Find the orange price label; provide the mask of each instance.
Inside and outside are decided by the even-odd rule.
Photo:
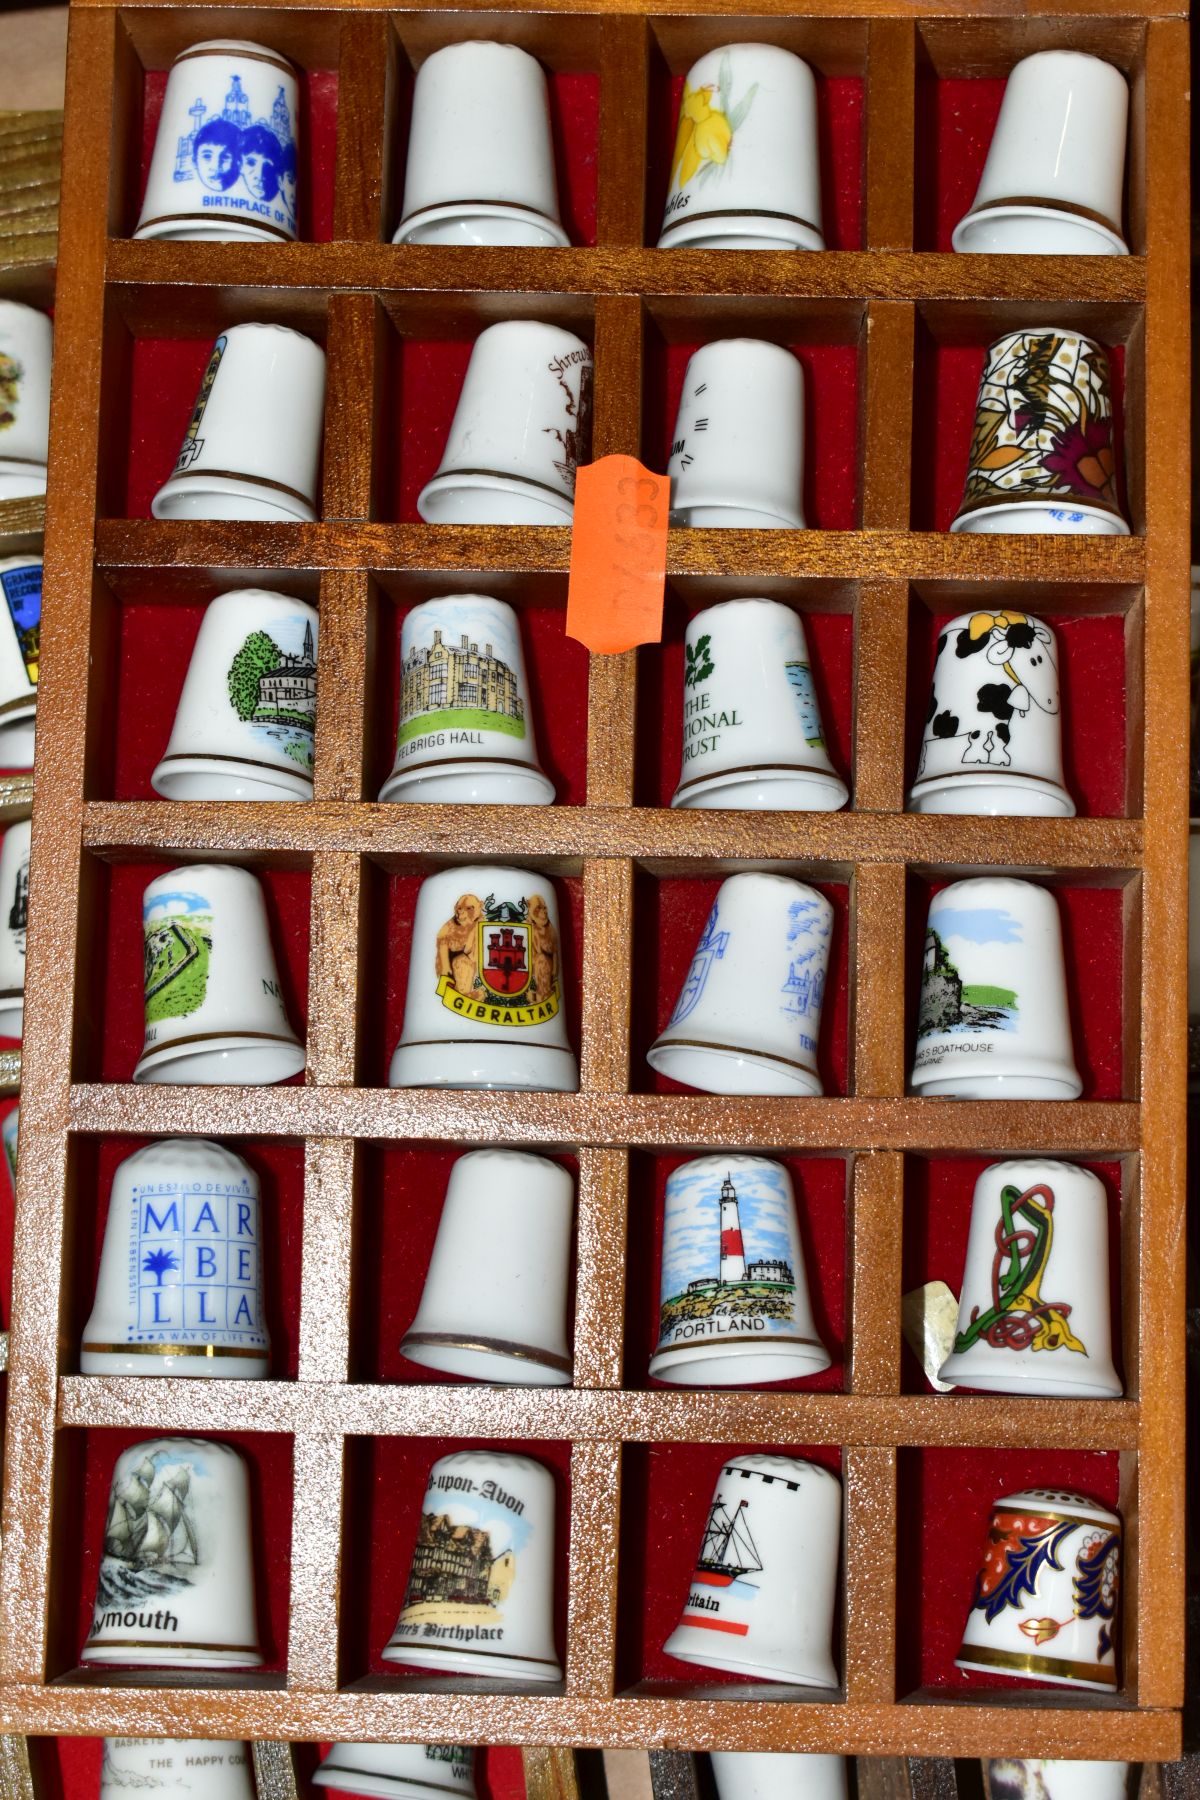
[[[566,633],[597,653],[620,653],[642,643],[661,641],[668,524],[669,482],[666,476],[652,473],[633,457],[613,454],[577,470],[566,626]]]

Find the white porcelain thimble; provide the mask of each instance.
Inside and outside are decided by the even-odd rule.
[[[560,223],[547,85],[540,63],[517,46],[498,42],[468,41],[439,48],[421,64],[414,83],[402,218],[392,242],[403,244],[563,247],[571,241]]]
[[[227,39],[200,42],[177,56],[169,72],[148,180],[135,237],[179,241],[293,241],[297,234],[298,83],[294,65],[277,51],[260,44]]]
[[[15,1196],[18,1162],[19,1105],[5,1115],[3,1122],[0,1126],[0,1142],[3,1148],[3,1160],[13,1194]]]
[[[848,1800],[846,1760],[842,1756],[810,1753],[714,1752],[709,1755],[719,1800]]]
[[[195,864],[167,871],[148,884],[143,897],[145,1042],[133,1076],[134,1082],[268,1084],[285,1080],[305,1066],[305,1052],[288,1021],[270,937],[261,885],[251,872],[233,865]]]
[[[418,1312],[401,1343],[402,1355],[424,1366],[483,1381],[528,1385],[569,1385],[572,1366],[567,1330],[567,1306],[574,1191],[568,1170],[544,1157],[500,1149],[484,1149],[460,1156],[453,1166]]]
[[[764,43],[737,43],[710,50],[694,64],[685,79],[659,248],[823,250],[816,85],[810,67],[792,52]]]
[[[84,1375],[185,1376],[232,1378],[265,1377],[269,1371],[269,1340],[263,1308],[260,1194],[257,1175],[239,1156],[206,1138],[169,1138],[149,1144],[124,1160],[114,1172],[93,1310],[84,1329],[79,1367]]]
[[[431,1470],[401,1614],[382,1658],[431,1669],[541,1682],[558,1682],[562,1674],[554,1643],[553,1620],[555,1496],[551,1471],[530,1458],[488,1451],[462,1451],[437,1460]]]
[[[31,831],[31,821],[25,818],[9,826],[0,842],[0,1037],[21,1038],[23,1028],[24,991]]]
[[[1114,431],[1109,358],[1100,344],[1077,333],[1051,325],[1010,332],[988,346],[979,388],[963,499],[951,532],[1129,536],[1129,526],[1121,514],[1116,492]]]
[[[37,689],[39,666],[43,568],[42,557],[28,554],[0,560],[0,591],[5,605],[0,610],[0,768],[28,769],[33,767]]]
[[[651,1067],[672,1078],[709,1093],[820,1096],[824,1091],[817,1065],[817,1048],[834,910],[818,892],[794,880],[764,872],[748,872],[728,878],[720,888],[669,1021],[646,1055]]]
[[[563,1005],[562,954],[555,889],[548,876],[500,865],[470,865],[441,871],[422,882],[415,910],[403,1028],[389,1071],[389,1086],[577,1091],[579,1070],[568,1040]]]
[[[1130,1764],[1116,1761],[1076,1761],[1033,1758],[992,1759],[986,1766],[987,1800],[1131,1800],[1129,1784]]]
[[[252,1668],[260,1665],[251,1544],[250,1496],[246,1464],[240,1454],[228,1446],[197,1438],[163,1437],[133,1445],[118,1457],[113,1472],[91,1632],[80,1656],[83,1662],[174,1668]]]
[[[910,1085],[924,1097],[1068,1100],[1078,1098],[1083,1086],[1074,1061],[1058,903],[1049,891],[1030,882],[1008,877],[983,877],[949,884],[931,899],[925,940],[916,1050]]]
[[[1044,622],[1022,612],[1002,608],[959,615],[939,633],[932,686],[916,779],[908,797],[913,812],[1055,817],[1074,816],[1076,807],[1064,784],[1061,733],[1061,696],[1056,635]]]
[[[326,361],[324,351],[307,336],[281,325],[249,323],[231,327],[216,339],[173,471],[153,498],[154,518],[288,522],[315,521],[324,406]]]
[[[1118,1397],[1123,1391],[1111,1358],[1107,1195],[1100,1180],[1084,1167],[1043,1159],[1022,1159],[990,1165],[976,1181],[954,1349],[939,1369],[939,1379],[950,1384],[995,1392],[1101,1399]]]
[[[447,595],[416,605],[405,615],[401,637],[401,694],[395,762],[379,796],[381,801],[540,805],[552,803],[555,789],[538,762],[518,616],[509,605],[488,595]]]
[[[150,780],[155,791],[170,800],[311,800],[317,673],[318,615],[315,608],[291,597],[256,589],[239,589],[219,596],[207,605],[192,654],[167,747]]]
[[[981,180],[970,211],[955,228],[952,247],[958,252],[1115,256],[1128,254],[1121,227],[1129,89],[1123,75],[1108,63],[1080,51],[1059,49],[1039,52],[1017,63],[1009,76]]]
[[[813,1318],[791,1180],[784,1166],[765,1158],[729,1153],[693,1159],[673,1171],[667,1181],[663,1230],[659,1342],[649,1365],[650,1376],[677,1386],[748,1386],[816,1374],[831,1362]]]
[[[458,1796],[460,1800],[476,1800],[474,1773],[475,1752],[472,1748],[440,1745],[335,1742],[311,1780],[316,1787],[333,1787],[348,1795],[363,1796],[368,1800],[435,1800],[436,1796]]]
[[[158,1796],[163,1800],[255,1800],[250,1748],[243,1742],[227,1740],[118,1738],[104,1738],[99,1800],[126,1800],[130,1791]]]
[[[686,368],[668,467],[671,490],[671,523],[678,526],[779,529],[804,529],[803,492],[804,450],[804,376],[801,364],[789,351],[762,339],[733,338],[708,343],[692,356]]]
[[[588,459],[593,353],[576,335],[558,326],[524,320],[500,322],[487,328],[476,338],[439,469],[420,493],[416,508],[426,523],[568,526],[572,521],[577,464]]]
[[[680,779],[671,804],[675,807],[705,809],[838,810],[848,799],[848,788],[834,768],[826,749],[803,623],[794,609],[762,597],[721,602],[695,615],[688,623],[685,641],[683,751]]]
[[[838,1679],[831,1651],[837,1585],[842,1502],[841,1483],[835,1475],[812,1462],[791,1457],[750,1453],[727,1461],[718,1480],[680,1623],[664,1645],[665,1653],[693,1663],[773,1681],[832,1688]]]
[[[15,301],[0,299],[0,501],[39,496],[45,494],[54,327],[43,312]]]
[[[956,1664],[960,1669],[1111,1691],[1117,1687],[1116,1638],[1122,1528],[1118,1513],[1078,1493],[1039,1488],[1004,1497],[993,1504],[986,1546]]]

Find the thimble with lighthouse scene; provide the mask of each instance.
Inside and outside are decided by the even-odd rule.
[[[667,1183],[663,1232],[660,1337],[649,1370],[651,1376],[676,1386],[750,1386],[821,1372],[831,1361],[817,1331],[810,1302],[791,1180],[783,1165],[763,1157],[730,1154],[693,1159],[672,1172]]]

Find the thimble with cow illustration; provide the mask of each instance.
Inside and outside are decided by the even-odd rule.
[[[1056,636],[1047,624],[1023,612],[1006,609],[961,614],[939,633],[931,693],[916,776],[908,800],[912,812],[1058,817],[1073,816],[1076,809],[1064,781],[1061,734],[1061,697]]]
[[[956,1664],[963,1670],[1106,1691],[1117,1688],[1116,1641],[1122,1526],[1119,1514],[1079,1493],[1037,1488],[1002,1498],[993,1505],[986,1546]]]
[[[1046,325],[1014,331],[994,341],[987,349],[978,394],[963,499],[951,532],[1129,535],[1117,495],[1111,375],[1108,354],[1100,344],[1071,330]]]
[[[258,1640],[251,1544],[250,1494],[246,1463],[238,1452],[225,1445],[197,1438],[167,1437],[134,1444],[118,1457],[112,1478],[92,1625],[81,1661],[165,1668],[254,1668],[263,1662]]]
[[[728,1460],[717,1482],[679,1625],[663,1646],[667,1654],[688,1662],[767,1680],[822,1688],[836,1686],[837,1673],[831,1650],[837,1584],[842,1504],[841,1482],[820,1465],[797,1458],[751,1453]]]
[[[240,1741],[191,1739],[183,1740],[112,1737],[104,1739],[99,1800],[126,1800],[131,1791],[163,1800],[256,1800],[249,1745]]]
[[[543,1682],[560,1681],[562,1673],[554,1642],[553,1615],[555,1516],[554,1478],[545,1466],[526,1457],[488,1451],[462,1451],[439,1459],[430,1471],[402,1611],[382,1658],[434,1670]]]
[[[447,1745],[358,1742],[335,1742],[312,1778],[315,1787],[331,1787],[346,1795],[361,1796],[366,1800],[452,1800],[476,1800],[473,1748]]]
[[[1101,1180],[1087,1168],[1047,1159],[1022,1159],[993,1164],[982,1173],[975,1186],[957,1332],[952,1351],[938,1372],[942,1382],[983,1391],[1103,1399],[1118,1397],[1123,1390],[1112,1361],[1107,1197]]]

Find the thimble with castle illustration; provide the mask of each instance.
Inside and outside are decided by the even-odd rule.
[[[248,1163],[223,1146],[205,1138],[167,1138],[150,1143],[126,1158],[114,1173],[93,1309],[84,1331],[79,1366],[83,1375],[107,1375],[263,1378],[269,1371],[269,1339],[264,1315],[260,1192],[258,1178]]]
[[[262,886],[250,871],[230,864],[195,864],[165,872],[147,886],[143,898],[145,1038],[133,1076],[134,1082],[271,1084],[287,1079],[305,1066],[305,1051],[289,1022],[271,941]]]
[[[537,1682],[557,1682],[563,1675],[555,1647],[553,1618],[555,1519],[554,1479],[548,1468],[529,1458],[496,1452],[462,1451],[437,1460],[430,1471],[402,1611],[382,1658],[429,1669]]]
[[[579,1068],[569,1043],[564,1012],[562,946],[555,886],[548,876],[501,865],[467,865],[441,871],[422,882],[414,917],[402,1034],[390,1063],[389,1086],[576,1091]]]
[[[112,1477],[91,1631],[81,1653],[82,1662],[166,1668],[254,1668],[263,1662],[258,1637],[251,1538],[250,1494],[246,1463],[239,1453],[226,1445],[198,1438],[166,1437],[135,1444],[118,1456]]]
[[[219,241],[290,242],[297,237],[299,97],[296,67],[281,52],[261,44],[228,39],[202,41],[179,53],[170,69],[135,238],[175,241]]]
[[[775,1682],[825,1688],[836,1686],[838,1678],[832,1648],[841,1527],[842,1491],[838,1477],[816,1463],[792,1457],[751,1453],[729,1459],[717,1482],[679,1625],[663,1646],[667,1654],[692,1663]]]
[[[831,1363],[813,1318],[791,1180],[782,1164],[765,1158],[729,1153],[686,1161],[667,1178],[663,1229],[659,1342],[649,1366],[650,1376],[677,1386],[751,1386],[819,1373]]]
[[[116,1737],[104,1739],[99,1800],[126,1800],[131,1791],[161,1800],[256,1800],[250,1746],[243,1741],[191,1739],[185,1740]]]
[[[376,1800],[477,1800],[474,1773],[475,1752],[473,1748],[438,1744],[397,1744],[366,1742],[335,1742],[312,1778],[313,1786],[336,1788],[340,1793]]]
[[[1117,1689],[1117,1639],[1122,1523],[1116,1511],[1077,1492],[1033,1488],[997,1500],[992,1507],[986,1545],[956,1663],[962,1670],[1103,1691]]]
[[[1062,748],[1062,698],[1057,637],[1049,625],[1021,611],[1006,608],[962,614],[950,621],[938,634],[934,672],[915,779],[907,803],[913,812],[1005,816],[1071,817],[1076,806],[1065,785]]]
[[[1087,1168],[1048,1159],[1025,1158],[990,1165],[975,1184],[957,1330],[951,1352],[939,1370],[939,1379],[952,1385],[990,1392],[1102,1399],[1119,1397],[1123,1388],[1112,1361],[1107,1194],[1100,1179]]]
[[[1111,373],[1107,351],[1098,343],[1073,331],[1049,325],[1011,332],[993,342],[986,351],[979,387],[962,504],[949,529],[954,532],[1129,535],[1118,497]]]

